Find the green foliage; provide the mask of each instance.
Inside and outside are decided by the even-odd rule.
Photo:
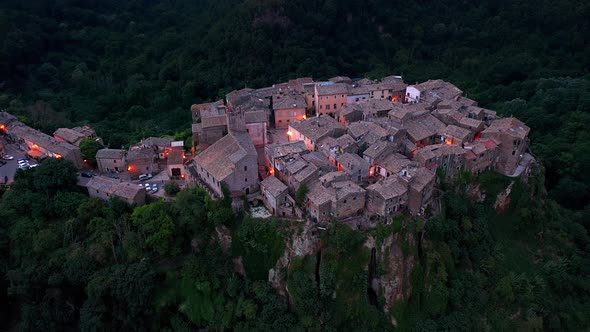
[[[162,255],[170,255],[178,253],[178,248],[176,247],[174,238],[176,226],[168,211],[168,206],[162,200],[136,208],[131,216],[132,223],[139,228],[144,237],[146,246]]]
[[[267,280],[269,269],[275,266],[278,259],[282,254],[284,247],[284,241],[279,231],[279,222],[275,220],[264,220],[245,218],[237,232],[232,242],[232,252],[234,256],[241,256],[248,276],[253,280]]]
[[[306,195],[309,191],[309,189],[307,185],[305,184],[301,184],[297,190],[296,192],[295,199],[298,204],[301,204],[304,200]]]
[[[104,147],[94,139],[90,138],[85,138],[80,141],[80,146],[79,144],[81,154],[83,159],[88,161],[92,165],[96,165],[96,152]]]
[[[166,195],[170,196],[174,196],[178,193],[179,193],[181,189],[179,185],[174,181],[168,181],[164,186],[164,188]]]

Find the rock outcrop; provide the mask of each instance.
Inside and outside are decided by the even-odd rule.
[[[370,281],[370,285],[377,295],[383,297],[385,301],[383,309],[385,313],[389,313],[396,302],[401,300],[405,301],[409,299],[412,290],[411,279],[411,275],[417,258],[412,255],[404,255],[402,248],[402,241],[406,241],[409,246],[417,246],[416,242],[412,234],[397,233],[387,237],[380,243],[370,236],[365,243],[365,246],[371,249],[376,248],[376,259],[381,273],[377,275]]]
[[[269,271],[268,279],[274,289],[282,296],[288,296],[287,284],[285,271],[289,268],[289,265],[293,257],[299,257],[315,255],[321,247],[319,230],[317,228],[315,224],[309,222],[304,224],[302,230],[298,231],[290,238],[285,238],[285,250],[283,254],[277,262],[274,268]]]

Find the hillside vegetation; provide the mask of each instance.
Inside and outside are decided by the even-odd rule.
[[[290,294],[289,300],[278,295],[266,280],[266,273],[286,249],[284,241],[295,232],[282,221],[262,221],[234,215],[226,201],[212,202],[199,190],[181,191],[173,203],[154,202],[136,209],[114,199],[109,205],[89,198],[76,186],[74,168],[63,160],[50,160],[33,170],[18,173],[11,190],[0,194],[0,330],[36,331],[189,330],[283,331],[410,330],[584,330],[590,328],[590,204],[590,130],[590,42],[590,1],[451,1],[319,0],[297,1],[275,0],[158,1],[70,0],[25,1],[7,0],[0,2],[0,106],[32,126],[51,133],[56,127],[90,123],[112,148],[153,135],[173,135],[184,140],[190,133],[189,105],[222,97],[234,88],[267,86],[303,75],[323,80],[336,75],[377,78],[391,74],[402,74],[407,83],[440,78],[457,85],[471,98],[505,116],[515,115],[531,126],[531,150],[543,165],[528,182],[514,181],[508,210],[498,215],[493,207],[496,194],[508,187],[510,180],[493,173],[447,185],[444,214],[427,222],[409,219],[367,232],[355,232],[339,224],[323,234],[321,255],[300,257],[283,272]],[[411,294],[384,314],[381,293],[374,302],[367,297],[368,269],[371,253],[364,244],[370,237],[380,241],[396,235],[406,257],[414,260]],[[478,184],[487,196],[482,204],[471,201],[466,193]],[[221,229],[234,239],[228,248],[219,238]],[[377,264],[376,273],[386,273],[390,267]]]

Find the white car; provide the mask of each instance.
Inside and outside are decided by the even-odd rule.
[[[146,185],[145,183],[145,188],[146,192],[150,192],[151,190],[150,184],[148,182]]]
[[[2,158],[6,160],[13,160],[14,158],[13,156],[7,155],[3,155]]]
[[[153,177],[152,176],[151,174],[142,174],[139,176],[139,180],[142,181],[144,181],[149,179]]]
[[[153,184],[151,187],[152,189],[152,193],[154,193],[158,192],[159,189],[157,184]]]
[[[34,165],[29,165],[30,168],[34,168],[39,166],[39,164],[32,164]]]
[[[30,165],[28,164],[19,164],[19,166],[18,167],[23,170],[26,170],[30,168]]]
[[[19,160],[18,163],[19,166],[26,165],[27,165],[28,167],[29,163],[27,160]]]

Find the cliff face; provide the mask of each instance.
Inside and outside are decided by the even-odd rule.
[[[310,223],[305,223],[300,231],[296,231],[294,235],[290,238],[285,238],[285,250],[283,254],[277,262],[274,268],[269,271],[268,279],[274,289],[282,296],[288,296],[287,282],[285,273],[294,257],[300,257],[316,255],[321,246],[320,239],[320,235],[318,229]]]
[[[416,256],[409,254],[404,254],[402,247],[402,243],[406,243],[408,247],[415,248],[417,244],[412,234],[397,233],[390,235],[381,241],[377,241],[374,237],[369,237],[365,243],[366,247],[372,250],[374,249],[377,271],[369,282],[370,286],[377,296],[384,299],[384,304],[383,309],[385,313],[389,313],[396,302],[401,300],[405,301],[409,299],[412,290],[411,279],[411,274],[415,265]]]

